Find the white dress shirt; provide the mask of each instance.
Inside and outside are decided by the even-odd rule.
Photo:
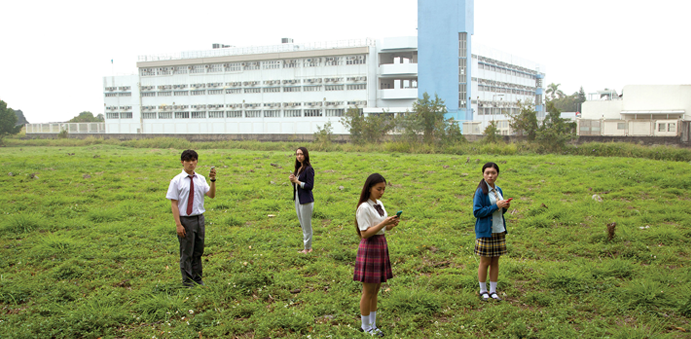
[[[503,208],[498,208],[492,215],[492,233],[501,233],[505,231],[503,223]],[[489,196],[490,204],[495,204],[499,201],[503,199],[502,195],[496,187],[496,183],[494,188],[493,188],[487,184],[489,191]]]
[[[167,200],[178,200],[178,208],[181,216],[194,216],[203,214],[205,212],[204,205],[204,198],[206,193],[210,190],[210,186],[206,182],[205,177],[196,172],[194,175],[194,195],[192,212],[190,215],[186,214],[190,189],[190,183],[189,174],[183,171],[171,180],[166,196]]]
[[[384,221],[388,216],[383,204],[381,201],[377,200],[376,203],[369,198],[368,201],[364,202],[358,206],[356,213],[356,218],[358,226],[361,231],[365,231],[369,228],[377,225]],[[374,207],[375,204],[379,204],[384,212],[384,216],[380,216],[376,209]],[[385,233],[386,227],[384,227],[379,231],[374,235],[384,235]]]

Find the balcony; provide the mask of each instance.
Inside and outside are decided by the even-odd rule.
[[[417,88],[408,88],[402,89],[388,89],[378,90],[378,97],[384,100],[401,99],[417,99],[418,95],[418,91]]]
[[[418,69],[418,65],[415,63],[397,63],[399,64],[393,63],[395,64],[384,64],[380,65],[379,69],[380,77],[389,77],[406,75],[407,76],[417,76]]]

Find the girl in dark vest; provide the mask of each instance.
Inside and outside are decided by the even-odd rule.
[[[296,150],[295,171],[289,176],[289,180],[293,183],[293,198],[295,201],[296,212],[303,232],[303,250],[299,253],[308,253],[312,252],[312,227],[311,222],[314,206],[314,200],[312,192],[314,181],[315,172],[310,163],[309,153],[305,147],[300,147]]]

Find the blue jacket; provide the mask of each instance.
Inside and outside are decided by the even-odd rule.
[[[499,207],[495,204],[490,204],[489,194],[483,194],[482,189],[478,188],[475,193],[473,201],[473,213],[476,218],[475,228],[476,238],[488,238],[492,236],[492,215]],[[503,192],[499,186],[495,186],[503,196]],[[504,228],[508,234],[505,220],[503,220]],[[503,209],[502,213],[506,213],[507,209]]]
[[[295,200],[295,195],[296,189],[300,204],[306,204],[314,202],[312,191],[314,183],[314,178],[315,174],[314,170],[311,166],[307,166],[298,176],[298,180],[304,183],[304,188],[299,186],[301,185],[293,184],[294,191],[293,192],[293,200]]]

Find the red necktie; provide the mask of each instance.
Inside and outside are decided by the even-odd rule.
[[[187,208],[186,213],[187,211],[187,216],[191,215],[193,210],[194,196],[194,185],[193,181],[194,175],[187,176],[190,178],[190,188],[188,200],[187,204]]]
[[[381,206],[382,205],[376,204],[374,205],[373,206],[380,216],[384,216],[384,212]]]

